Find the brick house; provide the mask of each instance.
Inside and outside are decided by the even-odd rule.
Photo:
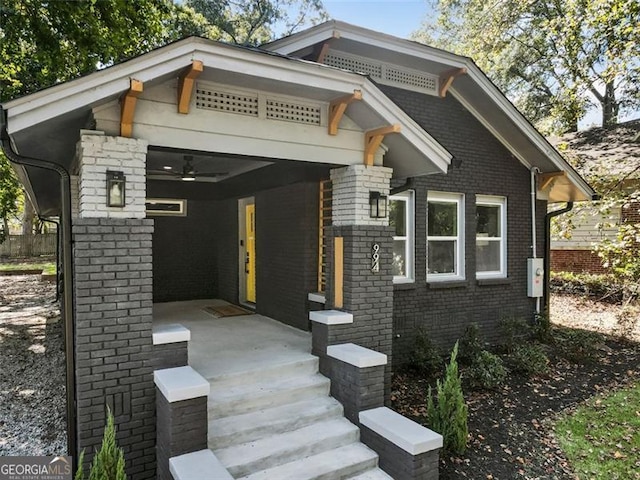
[[[506,315],[531,319],[541,308],[547,203],[590,200],[593,191],[468,58],[339,22],[331,21],[254,50],[191,37],[101,71],[3,104],[3,145],[40,215],[62,218],[67,339],[69,411],[73,420],[70,450],[97,445],[105,400],[115,406],[132,478],[148,478],[155,473],[156,415],[153,373],[152,304],[203,298],[223,299],[302,330],[310,330],[314,312],[336,312],[341,321],[313,322],[313,347],[325,372],[330,371],[327,345],[352,343],[387,355],[383,378],[387,392],[392,368],[406,362],[419,326],[427,330],[435,342],[448,347],[475,321],[488,338],[495,338],[497,322]],[[343,322],[339,312],[348,313],[353,321]]]
[[[594,249],[597,244],[605,240],[615,240],[621,225],[640,222],[640,206],[636,199],[640,184],[640,173],[637,168],[640,163],[640,120],[632,120],[607,128],[597,127],[584,131],[572,133],[550,139],[551,143],[573,161],[580,173],[586,177],[600,177],[603,187],[628,192],[628,202],[608,212],[604,213],[594,206],[586,204],[576,208],[572,220],[574,229],[569,239],[556,234],[551,237],[551,271],[568,271],[576,273],[606,273],[608,269]]]

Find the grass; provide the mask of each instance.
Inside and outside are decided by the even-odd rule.
[[[640,479],[640,383],[633,387],[619,391],[611,395],[594,397],[578,408],[574,413],[565,415],[556,423],[555,433],[563,450],[579,478],[589,479],[624,480]]]
[[[16,263],[0,264],[0,271],[28,270],[42,270],[44,274],[56,274],[56,266],[54,262],[45,262],[43,263]]]

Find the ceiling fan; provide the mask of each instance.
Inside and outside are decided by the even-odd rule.
[[[200,172],[192,165],[193,159],[193,155],[184,155],[184,164],[181,171],[176,170],[170,166],[166,166],[161,170],[149,170],[149,173],[153,175],[168,175],[180,178],[183,181],[195,181],[198,177],[211,178],[228,175],[229,172]]]

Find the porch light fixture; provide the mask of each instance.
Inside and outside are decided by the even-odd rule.
[[[369,200],[370,206],[370,218],[386,218],[387,215],[388,197],[376,191],[371,191]]]
[[[125,206],[125,196],[126,178],[122,171],[106,171],[106,178],[107,204],[108,207],[119,207],[121,208]]]

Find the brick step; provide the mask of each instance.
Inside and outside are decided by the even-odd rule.
[[[342,417],[325,421],[317,422],[299,429],[263,438],[258,440],[213,451],[216,456],[232,475],[236,478],[252,474],[258,471],[272,468],[329,450],[333,450],[357,442],[360,429]]]
[[[357,442],[346,446],[326,451],[274,467],[262,470],[241,478],[242,480],[339,480],[377,469],[378,456],[375,452],[362,444]]]
[[[283,433],[288,431],[295,430],[319,421],[342,417],[343,411],[342,405],[336,400],[328,396],[323,396],[295,403],[289,403],[279,406],[261,409],[246,413],[217,419],[209,421],[209,448],[214,450],[224,448],[233,445],[258,440],[267,436]]]
[[[312,375],[287,376],[275,379],[241,385],[234,385],[226,387],[212,383],[208,401],[208,408],[209,420],[246,413],[257,410],[329,395],[330,381],[325,377],[317,373]]]

